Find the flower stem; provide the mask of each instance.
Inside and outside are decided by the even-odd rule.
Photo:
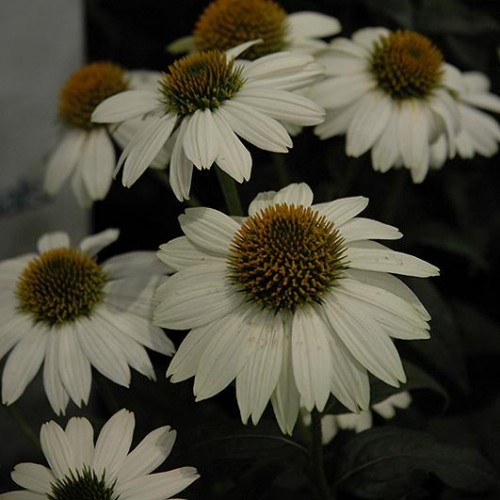
[[[236,183],[234,179],[217,167],[216,170],[218,179],[225,201],[228,212],[229,215],[242,216],[243,214],[241,203],[237,189]]]
[[[310,443],[311,451],[311,460],[312,476],[318,500],[333,500],[332,494],[328,485],[324,471],[323,460],[323,449],[321,423],[321,415],[319,411],[314,408],[311,413],[311,439]]]
[[[37,449],[41,449],[40,442],[38,437],[27,422],[20,412],[10,405],[3,406],[14,421],[31,442],[35,445]]]

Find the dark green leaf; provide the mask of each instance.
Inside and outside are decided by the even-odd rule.
[[[338,488],[365,499],[383,499],[396,498],[423,482],[431,475],[437,476],[445,485],[453,489],[469,491],[477,493],[486,491],[495,485],[495,474],[489,463],[473,449],[462,448],[438,442],[427,433],[393,427],[378,427],[356,435],[344,443],[337,457],[339,468],[336,484]]]

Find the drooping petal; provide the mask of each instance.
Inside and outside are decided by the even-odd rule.
[[[261,314],[254,332],[248,336],[246,348],[249,354],[236,378],[236,394],[242,420],[245,424],[250,416],[253,424],[257,425],[277,385],[281,372],[285,338],[282,320],[273,313]]]
[[[324,409],[330,393],[332,374],[334,368],[330,351],[327,333],[328,328],[318,315],[313,307],[298,309],[294,312],[291,337],[293,370],[296,384],[301,397],[301,401],[306,410],[311,411],[315,406],[320,412]]]
[[[58,192],[62,185],[70,176],[78,163],[83,146],[87,136],[85,131],[75,128],[71,128],[66,131],[58,146],[49,158],[44,183],[44,188],[51,196]]]
[[[292,142],[285,128],[279,122],[260,112],[248,106],[233,100],[227,100],[220,108],[220,113],[224,113],[224,118],[235,133],[256,146],[262,149],[270,151],[286,153],[292,146]]]
[[[183,146],[186,157],[199,169],[206,169],[210,168],[218,155],[219,147],[219,136],[215,130],[216,124],[214,123],[213,114],[211,110],[207,108],[204,110],[198,110],[193,113],[188,121],[183,140]]]
[[[89,132],[81,154],[78,167],[80,171],[86,189],[89,195],[92,200],[102,200],[107,194],[113,179],[113,172],[115,165],[115,156],[114,147],[105,129],[103,128],[98,128]]]
[[[111,228],[87,237],[83,239],[78,248],[83,252],[87,253],[92,256],[96,255],[104,248],[115,242],[119,236],[119,230],[117,229]]]
[[[48,341],[48,337],[51,333],[48,329],[33,324],[31,329],[25,332],[24,336],[14,348],[9,355],[5,364],[2,377],[2,400],[4,404],[10,404],[16,401],[23,393],[27,386],[35,376],[39,370],[44,359],[46,349]]]

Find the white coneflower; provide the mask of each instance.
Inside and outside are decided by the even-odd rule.
[[[68,234],[60,232],[46,234],[38,241],[38,254],[29,254],[0,262],[0,286],[2,321],[0,328],[0,358],[9,352],[2,375],[2,400],[5,405],[17,401],[43,364],[43,383],[49,402],[56,413],[64,413],[70,398],[79,406],[88,402],[92,379],[91,366],[119,385],[129,386],[131,377],[130,366],[149,378],[155,379],[155,373],[145,347],[170,356],[175,348],[163,331],[151,323],[154,290],[166,277],[154,254],[150,252],[131,252],[113,257],[99,264],[95,257],[100,250],[117,239],[119,231],[111,229],[84,239],[78,247],[71,247]]]
[[[197,401],[214,396],[236,379],[236,393],[242,420],[257,423],[270,399],[282,431],[291,433],[300,407],[322,411],[331,393],[352,412],[368,408],[370,399],[368,372],[395,387],[406,378],[400,358],[391,338],[406,339],[428,339],[428,313],[411,291],[390,273],[422,277],[439,274],[437,268],[417,258],[382,246],[370,239],[395,239],[402,236],[397,229],[379,222],[357,216],[368,204],[366,197],[352,197],[312,206],[313,195],[307,184],[297,184],[275,192],[262,193],[250,205],[248,218],[238,221],[211,208],[190,208],[179,219],[185,235],[160,247],[158,258],[179,271],[157,290],[158,305],[152,318],[157,325],[172,329],[191,329],[171,362],[167,374],[175,382],[195,376],[194,391]]]
[[[59,98],[59,120],[63,131],[62,136],[56,147],[49,157],[45,179],[45,190],[53,196],[70,177],[73,190],[80,204],[88,207],[93,201],[103,199],[109,191],[113,178],[113,172],[116,162],[113,142],[107,130],[103,125],[92,123],[90,117],[96,106],[109,97],[128,89],[154,89],[161,74],[156,72],[144,71],[126,71],[115,63],[98,61],[85,65],[72,74],[61,90]],[[122,136],[120,133],[117,137],[119,143]]]
[[[0,494],[1,500],[78,500],[82,499],[115,500],[166,500],[186,488],[200,476],[194,467],[183,467],[164,472],[151,473],[163,463],[170,453],[175,442],[176,434],[169,426],[160,427],[150,433],[131,451],[135,422],[134,414],[126,410],[120,410],[104,424],[95,443],[92,425],[86,418],[72,417],[64,429],[54,421],[47,422],[42,427],[40,434],[41,447],[49,466],[33,463],[21,463],[16,466],[11,474],[13,481],[25,489]]]
[[[207,6],[196,22],[193,34],[175,41],[168,47],[171,53],[213,49],[225,50],[252,40],[261,39],[263,43],[250,47],[244,54],[245,59],[253,60],[266,55],[285,50],[313,53],[327,46],[321,38],[335,35],[341,31],[340,23],[336,18],[318,12],[302,11],[289,14],[274,0],[215,0]]]
[[[410,169],[413,182],[423,182],[430,167],[430,147],[443,136],[447,141],[446,157],[453,157],[456,153],[454,139],[460,128],[460,114],[453,94],[461,90],[462,80],[459,71],[444,62],[441,54],[429,39],[418,33],[410,31],[390,31],[383,28],[365,28],[353,34],[352,39],[336,38],[317,59],[325,66],[327,77],[322,81],[313,85],[308,95],[327,110],[326,120],[315,129],[318,136],[323,139],[346,133],[346,152],[349,156],[358,157],[370,150],[373,169],[384,172],[393,167],[403,166]]]
[[[255,43],[251,42],[226,53],[216,50],[194,53],[175,61],[168,69],[161,81],[158,91],[128,91],[109,98],[96,108],[92,116],[94,122],[113,123],[144,116],[143,127],[132,138],[119,159],[118,166],[124,165],[122,182],[128,188],[143,174],[162,147],[171,143],[170,180],[172,189],[179,200],[189,198],[193,166],[199,169],[209,169],[214,163],[238,182],[249,179],[252,165],[251,155],[238,136],[262,149],[277,152],[287,152],[292,145],[291,138],[279,120],[301,125],[315,125],[323,120],[323,110],[312,101],[290,91],[315,80],[322,72],[311,56],[286,53],[274,54],[246,64],[240,64],[234,57]]]

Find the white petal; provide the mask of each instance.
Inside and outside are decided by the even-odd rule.
[[[391,250],[380,245],[376,247],[371,245],[367,248],[359,242],[356,247],[352,246],[346,248],[346,258],[349,262],[349,266],[354,268],[393,273],[418,277],[426,277],[439,275],[439,269],[436,267],[418,258],[408,254]]]
[[[300,125],[307,126],[316,125],[324,120],[324,110],[313,101],[296,93],[266,88],[251,88],[249,89],[242,89],[235,98],[235,101],[240,102],[269,116],[278,120]]]
[[[370,385],[368,375],[366,370],[353,356],[340,339],[333,329],[329,336],[332,361],[334,367],[331,380],[331,392],[344,406],[352,411],[356,412],[360,409],[368,409],[370,400]],[[322,312],[323,317],[328,324],[327,314]]]
[[[341,29],[340,23],[336,18],[317,12],[302,11],[287,15],[287,23],[289,27],[291,37],[308,38],[320,38],[337,34]]]
[[[146,114],[158,108],[161,104],[158,100],[158,96],[155,91],[147,90],[128,90],[112,96],[101,103],[95,108],[91,118],[93,122],[102,123],[113,123],[120,122]]]
[[[189,119],[185,118],[187,125],[183,140],[183,146],[186,157],[199,169],[205,168],[207,169],[211,167],[217,156],[219,148],[218,140],[220,135],[213,129],[216,128],[211,110],[208,108],[204,110],[198,110],[191,115]]]
[[[112,142],[104,128],[98,128],[89,132],[85,143],[82,149],[78,166],[86,189],[89,195],[92,200],[101,200],[107,195],[113,178],[113,172],[115,164],[115,154]]]
[[[291,320],[283,319],[283,328],[285,335],[285,340],[283,344],[282,367],[280,376],[274,393],[271,398],[272,405],[280,428],[283,433],[291,435],[299,412],[299,407],[300,397],[294,379],[290,338],[291,334]]]
[[[218,329],[213,332],[212,338],[207,344],[205,350],[201,355],[197,369],[193,392],[196,396],[197,401],[211,397],[221,391],[233,380],[240,371],[245,358],[250,353],[249,339],[254,336],[260,317],[253,319],[247,308],[242,308],[227,315],[222,319],[217,321]]]
[[[225,119],[224,114],[217,111],[212,115],[216,126],[214,130],[218,135],[219,150],[216,160],[217,165],[225,172],[238,182],[245,180],[249,180],[252,166],[252,158],[250,153],[233,131]]]
[[[314,58],[310,55],[284,51],[271,54],[262,57],[243,67],[243,76],[246,81],[246,85],[253,84],[277,89],[289,90],[303,86],[312,81],[322,74],[322,68],[314,62]]]
[[[272,204],[276,204],[285,203],[291,205],[300,205],[308,207],[312,205],[313,197],[313,193],[310,187],[305,183],[294,183],[283,188],[274,195],[272,199]]]
[[[243,43],[226,51],[226,57],[228,61],[229,61],[236,58],[244,52],[249,48],[256,44],[262,43],[264,41],[261,39],[257,39],[255,40],[251,40]]]
[[[0,494],[0,499],[3,500],[44,500],[47,498],[46,495],[43,495],[36,493],[24,490],[18,490],[16,491],[12,491]]]
[[[337,226],[343,238],[345,243],[353,241],[371,239],[387,239],[391,240],[401,238],[402,236],[398,229],[392,226],[382,223],[378,221],[361,217],[357,217],[352,219],[351,219],[341,226]]]
[[[94,432],[91,424],[86,418],[76,417],[72,417],[68,422],[65,429],[66,436],[73,450],[75,463],[75,467],[81,468],[84,465],[91,467],[94,451]]]
[[[411,289],[399,279],[389,274],[379,272],[363,270],[349,269],[346,274],[355,279],[371,286],[381,288],[399,297],[413,306],[418,311],[424,320],[429,320],[430,316],[426,309]]]
[[[368,198],[361,196],[353,196],[339,199],[329,202],[314,205],[313,208],[317,210],[322,215],[332,222],[338,227],[342,226],[344,224],[364,210],[368,204]]]
[[[117,485],[116,492],[119,496],[120,500],[162,500],[170,497],[183,490],[199,477],[194,467],[183,467],[171,471],[158,473],[133,479],[133,480]]]
[[[113,480],[126,457],[132,442],[135,425],[135,418],[133,413],[126,410],[120,410],[111,417],[104,425],[101,430],[95,445],[95,450],[93,459],[92,468],[98,476],[105,471],[108,479]]]
[[[160,245],[157,255],[158,259],[177,270],[178,270],[195,265],[214,261],[218,262],[222,261],[223,258],[210,255],[195,248],[184,235],[169,241],[168,243]]]
[[[226,100],[223,105],[219,108],[219,113],[223,114],[224,118],[235,133],[256,146],[265,150],[285,153],[292,146],[292,142],[285,128],[277,121],[258,111],[236,101]]]
[[[315,407],[322,412],[329,397],[333,368],[332,360],[327,333],[327,327],[316,313],[313,307],[301,308],[294,312],[292,327],[292,353],[293,367],[296,385],[301,396],[301,403],[309,412]]]
[[[206,207],[194,207],[186,209],[185,214],[179,215],[179,222],[183,231],[190,242],[198,248],[202,249],[212,255],[223,257],[229,256],[229,248],[230,244],[234,238],[236,232],[240,229],[240,225],[230,217],[214,209]]]
[[[149,251],[134,251],[114,256],[107,260],[103,265],[103,271],[109,278],[114,280],[124,278],[134,277],[134,276],[147,278],[152,275],[163,274],[169,272],[173,272],[173,269],[167,267],[158,260],[155,252]]]
[[[59,230],[58,232],[47,233],[40,237],[37,244],[37,249],[40,254],[52,249],[59,248],[68,248],[70,245],[70,240],[68,234]]]
[[[21,463],[16,465],[11,474],[12,480],[22,487],[37,493],[44,494],[51,491],[51,483],[56,480],[51,470],[44,466],[33,463]]]
[[[150,165],[166,142],[170,136],[177,121],[177,115],[169,113],[164,116],[158,115],[154,115],[149,118],[145,126],[137,132],[123,151],[118,162],[117,169],[122,163],[124,164],[122,180],[123,185],[127,187],[131,187]]]
[[[417,183],[423,181],[428,171],[429,165],[429,146],[428,139],[430,132],[427,115],[424,109],[414,100],[408,100],[408,102],[400,104],[397,131],[397,138],[401,155],[404,163],[411,171],[413,181]]]
[[[75,470],[75,456],[71,444],[63,430],[56,422],[51,421],[42,425],[40,433],[40,442],[42,450],[49,465],[57,479],[62,479],[68,474],[70,470]]]
[[[60,378],[64,386],[71,398],[79,407],[83,404],[87,404],[90,393],[92,378],[90,363],[81,348],[75,331],[71,325],[67,327],[61,327],[57,333],[59,338],[58,351],[58,361]]]
[[[109,336],[104,328],[96,328],[97,323],[81,317],[76,325],[79,342],[86,356],[92,365],[106,377],[120,385],[128,387],[130,380],[130,370],[125,356],[123,352]]]
[[[383,132],[390,117],[392,108],[386,95],[377,91],[373,91],[361,98],[356,106],[356,110],[349,124],[347,132],[346,153],[350,156],[359,157],[371,148]]]
[[[373,168],[377,171],[385,172],[386,171],[395,164],[400,154],[397,140],[396,139],[398,132],[398,119],[399,115],[396,107],[393,105],[391,109],[391,114],[381,135],[374,145],[371,154]]]
[[[282,319],[272,312],[268,313],[261,312],[253,330],[247,340],[246,349],[249,355],[243,367],[238,374],[236,381],[236,394],[242,420],[245,424],[250,415],[254,426],[258,423],[277,385],[281,372],[285,338]]]
[[[53,333],[44,328],[33,325],[30,331],[26,332],[24,336],[20,341],[13,349],[8,357],[4,367],[2,378],[2,400],[4,404],[10,404],[16,401],[23,393],[25,389],[38,372],[40,368],[44,358],[49,334]]]
[[[314,132],[320,139],[324,139],[339,135],[345,134],[356,110],[356,105],[348,105],[348,106],[334,110],[327,110],[325,118],[325,121],[314,128]]]
[[[83,252],[87,253],[92,256],[96,255],[104,248],[115,242],[119,236],[119,229],[108,229],[106,230],[87,237],[83,239],[78,248]]]
[[[174,194],[179,201],[183,201],[185,199],[189,199],[189,192],[191,184],[193,165],[191,161],[185,155],[183,147],[183,141],[188,121],[184,119],[181,123],[177,133],[173,148],[170,166],[170,185]]]
[[[195,375],[197,371],[200,359],[209,344],[214,337],[215,334],[219,333],[226,323],[229,314],[220,320],[214,321],[206,325],[191,330],[181,343],[170,363],[166,375],[167,377],[171,377],[172,382],[177,382],[185,380]]]
[[[44,184],[44,189],[51,195],[56,193],[74,170],[79,160],[82,148],[87,136],[87,132],[80,129],[70,128],[65,133],[59,144],[48,160],[47,169]]]
[[[163,426],[147,434],[144,438],[125,459],[120,468],[118,475],[117,482],[121,483],[129,481],[141,476],[149,474],[160,466],[165,460],[170,453],[176,438],[176,432],[171,430],[169,426]]]
[[[364,28],[357,31],[352,35],[352,40],[356,43],[370,50],[374,50],[374,44],[380,40],[380,38],[389,35],[390,31],[385,28],[377,27]]]
[[[57,334],[55,335],[49,335],[47,345],[43,370],[43,381],[46,394],[52,408],[57,415],[64,414],[69,401],[69,395],[62,383],[59,371],[59,360],[58,345],[59,339]]]
[[[404,382],[406,379],[399,355],[391,340],[376,323],[358,313],[354,303],[340,294],[332,294],[326,298],[323,305],[328,322],[346,347],[362,366],[389,385],[398,386],[400,381]]]
[[[350,75],[328,78],[312,86],[308,94],[309,98],[316,102],[321,106],[327,109],[331,109],[343,107],[356,102],[364,95],[376,87],[376,83],[363,73]]]
[[[227,281],[227,272],[225,264],[210,263],[183,269],[173,276],[163,285],[158,290],[158,297],[161,302],[154,312],[153,322],[159,326],[174,329],[185,329],[200,326],[215,320],[234,310],[245,297],[235,294],[235,289]]]

